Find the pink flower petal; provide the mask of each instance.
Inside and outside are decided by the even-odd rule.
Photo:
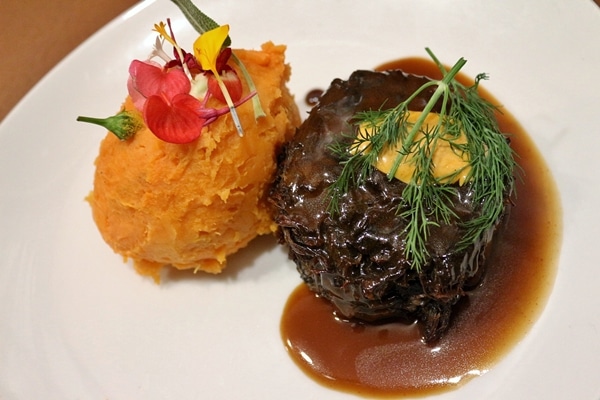
[[[146,101],[146,97],[141,94],[138,90],[136,90],[133,84],[133,80],[130,76],[127,82],[127,87],[129,95],[131,98],[137,110],[141,112],[143,111],[144,105]]]
[[[170,69],[165,71],[154,63],[142,62],[135,59],[130,65],[129,71],[132,79],[132,87],[145,97],[162,94],[168,99],[170,99],[178,94],[190,92],[191,85],[188,78],[181,68],[176,68]]]
[[[225,85],[233,102],[237,102],[241,98],[243,89],[241,81],[236,72],[231,69],[226,69],[220,74],[221,79]],[[208,74],[208,92],[217,99],[223,103],[226,103],[225,98],[215,77],[213,74]]]
[[[144,119],[149,129],[160,139],[171,143],[182,144],[191,142],[199,137],[205,122],[198,114],[201,104],[198,100],[187,94],[176,95],[173,99],[171,104],[167,103],[163,97],[155,95],[148,98],[145,104],[144,111]]]

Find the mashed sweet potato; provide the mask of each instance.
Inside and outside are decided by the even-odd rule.
[[[88,198],[95,222],[104,239],[116,252],[133,261],[136,269],[139,273],[160,279],[160,269],[164,266],[218,273],[225,267],[227,256],[246,246],[256,236],[276,231],[266,198],[276,167],[276,151],[283,143],[291,138],[300,122],[298,110],[293,98],[285,86],[290,74],[289,66],[284,63],[285,47],[266,43],[260,51],[234,50],[253,78],[266,116],[255,120],[252,106],[250,101],[236,108],[246,135],[240,138],[228,113],[204,129],[199,139],[189,144],[172,144],[161,141],[145,128],[126,141],[120,141],[110,132],[102,142],[97,160],[93,191]],[[135,110],[129,97],[122,106],[128,110]]]

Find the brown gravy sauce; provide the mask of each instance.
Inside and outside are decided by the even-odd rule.
[[[310,106],[314,106],[318,103],[320,98],[323,93],[323,90],[321,89],[316,88],[311,90],[307,93],[305,97],[305,101],[306,105]]]
[[[505,224],[497,231],[494,245],[487,262],[487,271],[483,284],[460,303],[449,330],[440,341],[432,345],[426,345],[420,339],[419,327],[415,324],[391,323],[370,325],[337,320],[331,303],[313,295],[302,283],[291,295],[285,307],[281,322],[282,339],[291,357],[306,374],[326,387],[367,397],[388,397],[423,396],[455,389],[472,378],[483,374],[502,358],[529,330],[541,312],[553,285],[561,238],[562,222],[558,193],[548,168],[532,141],[506,109],[498,117],[502,131],[511,133],[511,144],[519,156],[518,161],[523,170],[522,179],[516,181],[516,196],[512,210]],[[410,73],[439,78],[439,72],[431,61],[419,58],[406,58],[382,65],[377,70],[398,68]],[[490,94],[481,89],[481,94],[495,104],[499,104]],[[464,85],[473,81],[464,75],[459,78]]]

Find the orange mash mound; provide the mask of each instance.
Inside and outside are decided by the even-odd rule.
[[[110,132],[102,142],[97,160],[93,191],[88,198],[95,222],[104,239],[114,251],[133,261],[138,272],[160,281],[160,269],[165,266],[219,273],[226,266],[226,257],[244,247],[256,236],[271,233],[276,230],[266,198],[275,172],[277,148],[292,137],[300,121],[298,109],[286,85],[290,75],[290,67],[284,63],[285,47],[266,42],[260,51],[234,50],[254,80],[261,103],[266,116],[255,120],[251,100],[236,108],[246,135],[239,137],[229,113],[204,128],[199,139],[189,144],[172,144],[161,141],[145,127],[128,140],[122,142]],[[136,111],[128,97],[123,106],[125,110]],[[214,104],[217,109],[224,104]]]

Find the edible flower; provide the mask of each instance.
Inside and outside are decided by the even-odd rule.
[[[191,21],[200,34],[193,44],[193,52],[186,52],[177,42],[169,20],[155,24],[153,31],[159,33],[152,52],[147,60],[133,60],[129,65],[128,93],[148,129],[161,140],[171,143],[182,144],[194,141],[201,135],[202,129],[223,115],[230,113],[239,136],[243,136],[243,129],[235,108],[253,98],[256,119],[264,114],[257,99],[255,87],[245,68],[233,53],[229,45],[229,25],[218,26],[212,19],[208,22],[202,17],[198,21]],[[119,114],[105,119],[79,117],[78,121],[89,122],[101,125],[110,130],[122,140],[128,139],[143,126],[138,115],[136,124]],[[244,96],[242,83],[236,71],[228,63],[230,58],[236,63],[248,84],[250,92]],[[224,107],[216,108],[207,104],[212,97],[219,103],[224,103]],[[172,56],[162,49],[165,42],[173,46]],[[186,15],[199,15],[197,8],[192,14],[182,9]],[[186,3],[179,7],[194,7]],[[161,59],[163,63],[159,63],[154,59]]]
[[[115,115],[105,118],[97,118],[78,116],[77,121],[95,124],[101,126],[110,131],[121,140],[126,140],[135,134],[143,126],[142,122],[138,116],[132,113],[125,111],[123,111]]]
[[[130,62],[129,71],[130,76],[127,83],[128,91],[137,109],[142,111],[145,103],[148,98],[152,96],[162,96],[166,99],[170,99],[176,95],[182,93],[188,93],[191,88],[190,82],[181,68],[164,69],[156,63],[150,61],[144,62],[137,60]]]
[[[232,99],[227,87],[220,76],[220,72],[217,68],[217,62],[223,46],[229,34],[229,25],[223,25],[206,32],[198,37],[194,44],[194,54],[199,61],[202,69],[211,71],[220,89],[232,115],[236,128],[241,136],[243,136],[243,130],[235,109]],[[237,76],[230,73],[228,76],[228,80],[240,82]]]

